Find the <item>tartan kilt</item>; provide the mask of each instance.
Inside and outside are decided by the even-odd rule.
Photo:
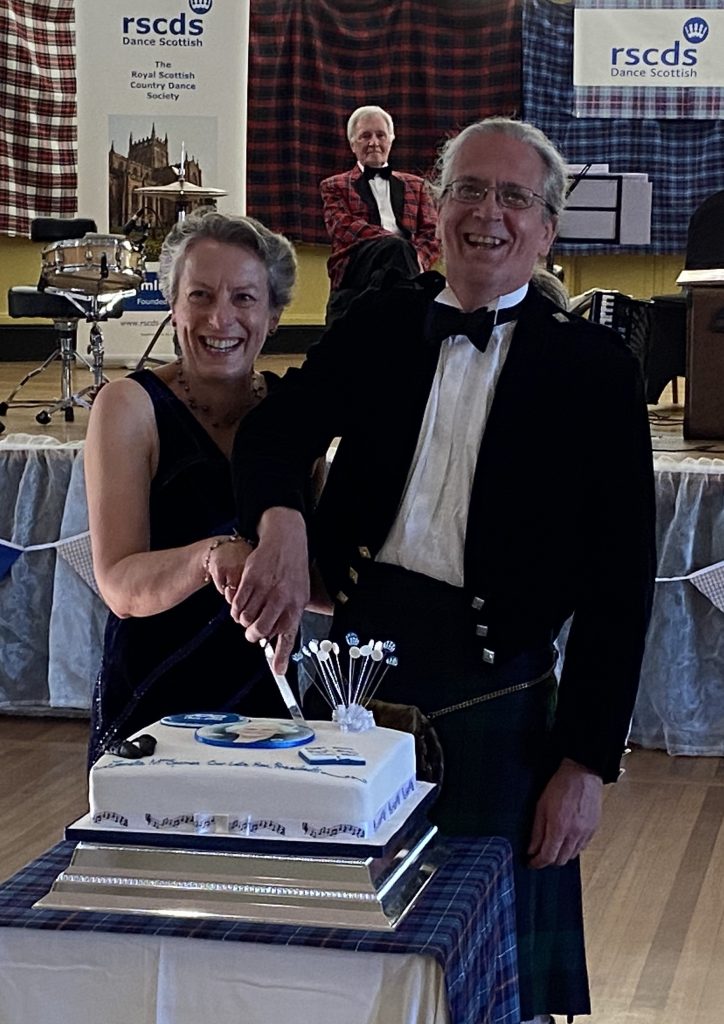
[[[557,681],[552,671],[535,686],[432,718],[443,750],[444,774],[440,795],[430,814],[443,834],[462,836],[502,836],[509,840],[514,852],[519,983],[522,1020],[546,1013],[571,1015],[591,1013],[584,945],[580,871],[578,858],[561,868],[528,869],[526,853],[536,801],[552,771],[547,744],[555,710]],[[362,643],[370,638],[395,641],[399,665],[387,670],[376,698],[415,705],[426,715],[481,694],[521,681],[517,678],[505,680],[505,668],[490,675],[481,671],[481,648],[474,638],[463,590],[397,567],[370,562],[346,604],[336,607],[331,635],[346,649],[345,636],[350,631],[358,634]],[[540,656],[530,660],[540,667]]]

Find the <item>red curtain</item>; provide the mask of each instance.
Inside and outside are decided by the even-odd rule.
[[[485,114],[517,114],[521,100],[521,0],[251,0],[251,23],[248,126],[248,212],[297,241],[327,243],[318,188],[321,179],[351,166],[352,158],[345,136],[346,119],[357,105],[379,103],[393,115],[397,136],[391,158],[399,169],[424,174],[431,168],[437,147],[452,132]],[[73,216],[76,204],[75,53],[73,0],[4,0],[0,7],[0,39],[4,45],[0,84],[0,233],[27,235],[31,219],[38,216]]]
[[[424,175],[431,169],[437,149],[444,139],[471,121],[490,114],[515,115],[521,103],[521,0],[316,0],[251,0],[248,148],[248,212],[296,241],[328,243],[322,218],[319,181],[352,165],[353,157],[346,139],[346,121],[353,109],[364,104],[380,104],[393,116],[396,135],[390,161],[399,169]]]

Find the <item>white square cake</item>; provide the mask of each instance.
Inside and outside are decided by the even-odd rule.
[[[90,814],[93,822],[105,829],[128,833],[141,831],[311,840],[338,837],[369,838],[394,817],[404,823],[415,788],[415,743],[411,734],[375,727],[360,733],[345,733],[333,722],[310,722],[316,736],[309,745],[278,748],[210,746],[197,740],[194,730],[157,723],[141,731],[156,738],[155,753],[132,761],[105,753],[90,772]],[[318,762],[333,762],[335,758],[363,763],[314,763],[315,750]]]

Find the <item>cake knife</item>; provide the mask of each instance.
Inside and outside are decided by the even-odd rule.
[[[274,656],[274,649],[272,645],[269,641],[262,639],[260,644],[264,650],[269,668],[276,683],[282,698],[293,719],[306,726],[306,721],[302,712],[294,696],[291,688],[285,676],[274,671],[272,664],[272,660]]]

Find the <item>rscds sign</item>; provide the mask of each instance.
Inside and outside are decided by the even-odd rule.
[[[724,10],[658,9],[627,9],[577,8],[574,13],[574,86],[685,86],[724,87]]]

